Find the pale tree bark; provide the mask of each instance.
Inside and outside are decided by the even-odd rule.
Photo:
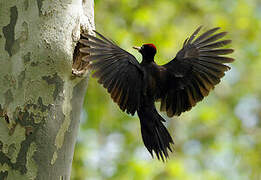
[[[83,100],[87,84],[86,78],[72,78],[72,73],[73,55],[76,44],[80,37],[80,32],[87,31],[94,29],[93,0],[0,0],[0,179],[15,180],[40,179],[49,180],[70,179],[71,166],[79,123],[79,118]]]

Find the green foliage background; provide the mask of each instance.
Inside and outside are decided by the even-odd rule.
[[[122,47],[135,55],[139,60],[141,56],[130,47],[152,42],[159,48],[156,58],[157,63],[164,64],[173,58],[182,45],[183,41],[201,24],[207,29],[218,26],[229,33],[227,38],[234,40],[231,46],[236,50],[232,55],[236,60],[231,66],[232,68],[226,75],[212,93],[189,112],[184,113],[179,117],[168,119],[164,113],[163,115],[168,121],[166,125],[175,140],[175,152],[171,154],[170,159],[166,164],[151,158],[143,145],[137,115],[133,117],[121,112],[119,108],[112,101],[108,93],[97,83],[96,79],[90,78],[81,119],[81,126],[74,156],[72,176],[72,180],[101,180],[105,179],[114,180],[126,180],[130,179],[145,180],[157,179],[162,180],[171,180],[175,179],[182,180],[199,179],[216,180],[223,179],[228,180],[261,179],[261,124],[260,120],[261,114],[261,53],[261,1],[257,0],[142,0],[109,0],[103,1],[95,0],[95,21],[97,30],[115,41]]]

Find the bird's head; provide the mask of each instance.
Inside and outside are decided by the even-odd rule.
[[[148,43],[150,44],[144,44],[140,47],[138,47],[134,46],[133,48],[137,50],[142,54],[143,60],[150,61],[154,61],[154,57],[157,51],[156,46],[154,44]]]

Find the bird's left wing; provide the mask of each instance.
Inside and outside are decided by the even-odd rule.
[[[161,110],[166,111],[168,116],[179,115],[183,112],[190,110],[198,102],[208,95],[210,90],[214,88],[215,85],[219,83],[221,78],[224,76],[224,72],[231,68],[228,66],[224,65],[224,63],[230,63],[235,59],[223,56],[233,52],[233,50],[225,48],[221,49],[219,48],[230,43],[230,40],[224,40],[216,41],[218,40],[226,35],[226,31],[212,35],[220,28],[214,28],[204,33],[195,39],[196,36],[202,27],[200,27],[183,43],[183,48],[179,51],[174,59],[161,67],[164,71],[165,76],[164,89],[160,98],[161,102]]]
[[[88,68],[95,71],[93,75],[94,77],[98,78],[98,82],[104,86],[111,95],[111,98],[118,104],[122,111],[125,111],[133,115],[140,105],[142,86],[143,72],[138,62],[135,57],[126,51],[122,49],[113,42],[109,40],[99,33],[94,31],[100,38],[95,37],[91,35],[84,34],[80,42],[81,43],[86,46],[80,49],[81,52],[87,54],[83,59],[85,61],[89,63]]]

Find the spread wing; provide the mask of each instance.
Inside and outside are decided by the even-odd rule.
[[[209,94],[209,93],[225,74],[225,72],[231,68],[223,63],[230,63],[235,60],[228,57],[222,56],[233,52],[233,49],[219,48],[232,42],[229,40],[219,40],[227,34],[224,32],[213,34],[220,28],[214,28],[204,33],[195,39],[196,36],[202,27],[199,27],[190,37],[186,39],[181,50],[177,54],[173,60],[163,66],[166,79],[164,92],[161,98],[161,111],[166,111],[168,116],[179,115],[183,112],[188,111],[206,96]]]
[[[80,51],[87,54],[83,59],[85,61],[90,64],[86,67],[95,71],[93,77],[98,78],[98,82],[104,86],[111,95],[111,97],[119,106],[121,110],[133,115],[140,105],[141,94],[142,88],[142,83],[143,73],[138,62],[134,56],[119,47],[113,42],[109,40],[99,33],[95,32],[100,38],[85,34],[80,41],[85,47],[81,48]]]

